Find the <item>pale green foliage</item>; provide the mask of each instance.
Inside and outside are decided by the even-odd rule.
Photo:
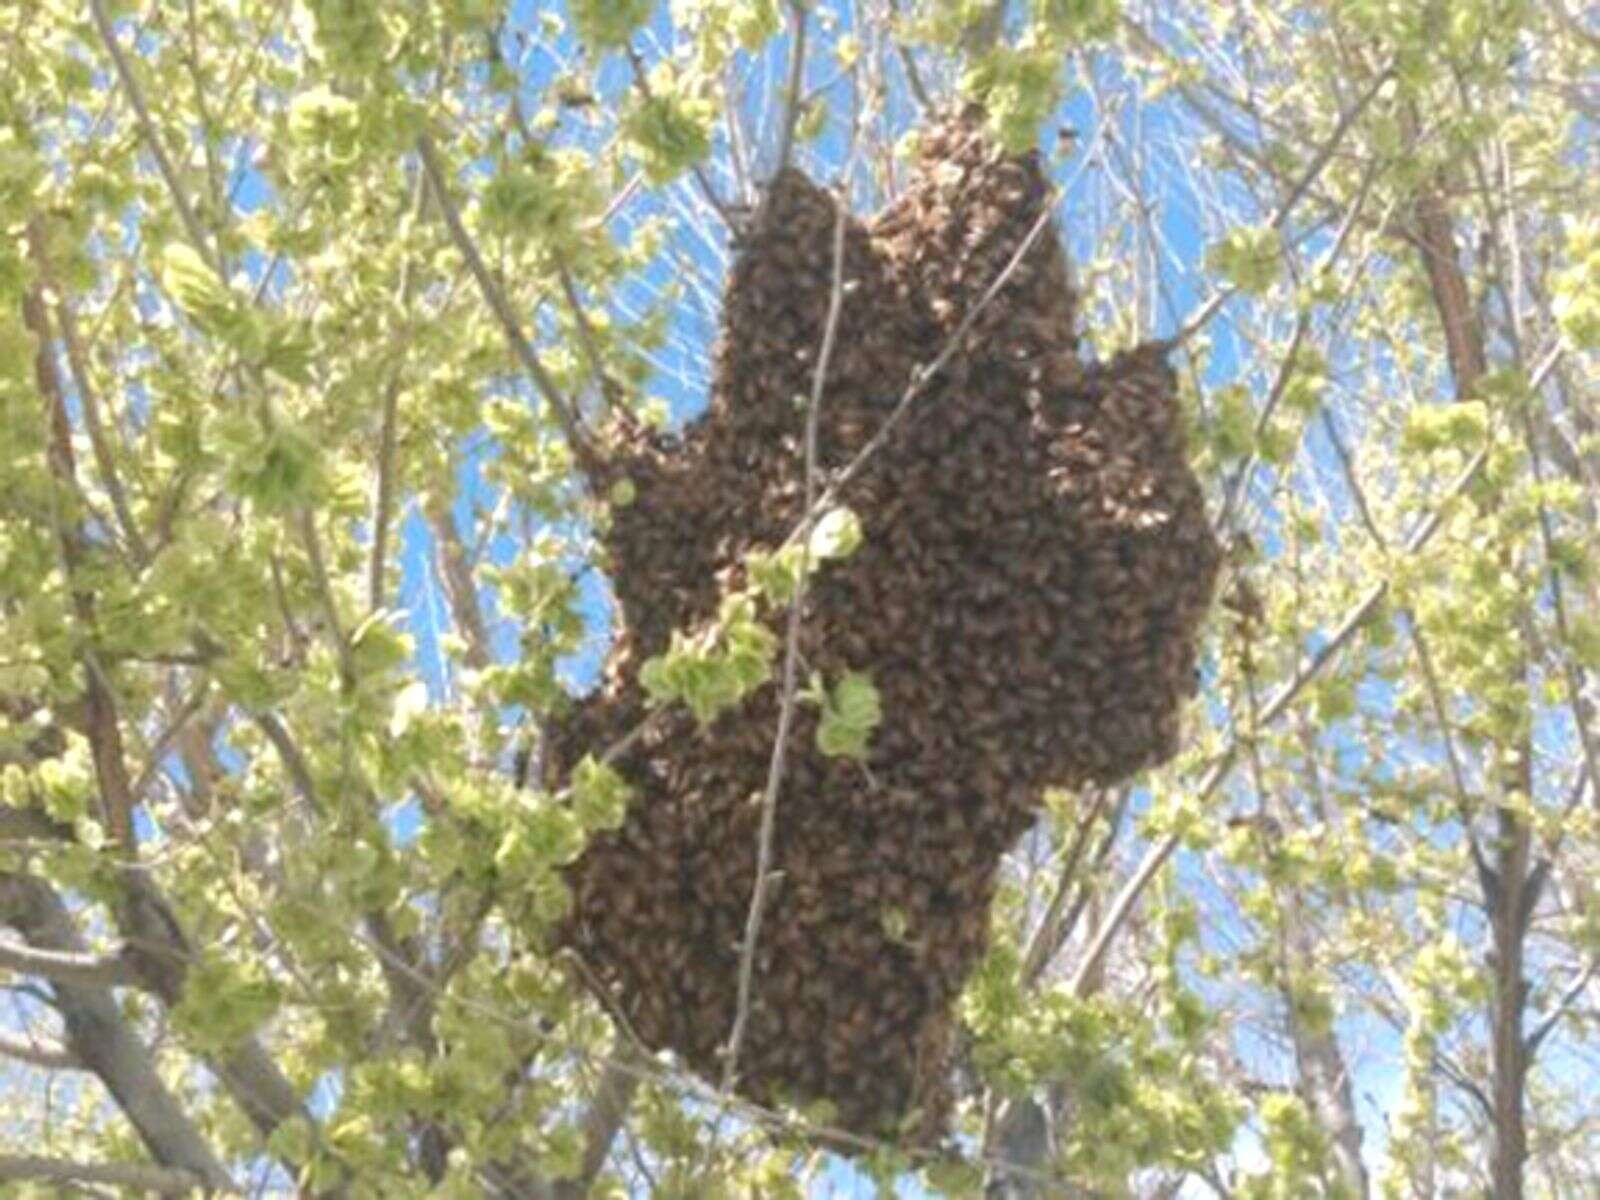
[[[1010,148],[1019,150],[1031,147],[1037,139],[1040,123],[1059,103],[1061,95],[1059,47],[1055,40],[1030,31],[1017,46],[997,45],[975,60],[962,79],[963,91],[985,104],[1001,141]]]
[[[593,174],[593,165],[588,156],[576,151],[560,150],[550,151],[536,145],[526,148],[519,162],[508,164],[496,173],[483,192],[482,215],[486,228],[496,233],[512,235],[525,242],[569,251],[573,249],[579,221],[602,202]]]
[[[615,770],[600,762],[591,755],[582,759],[572,774],[572,803],[581,823],[589,830],[613,830],[621,826],[632,791],[626,782]]]
[[[760,620],[753,600],[745,595],[733,595],[724,600],[716,620],[704,631],[692,637],[675,631],[668,652],[647,661],[640,669],[639,681],[655,703],[683,702],[704,725],[769,679],[778,639]]]
[[[1207,251],[1207,265],[1234,286],[1253,294],[1263,293],[1276,281],[1280,273],[1281,245],[1277,231],[1269,227],[1244,227],[1231,230]]]
[[[1600,348],[1600,220],[1591,217],[1571,223],[1566,234],[1566,265],[1552,277],[1553,310],[1560,327],[1576,347],[1592,350]]]
[[[664,65],[651,73],[651,94],[635,101],[623,120],[622,127],[632,149],[641,162],[648,180],[655,185],[666,184],[691,167],[709,152],[711,129],[716,111],[711,101],[697,95],[693,79],[684,77]]]
[[[263,965],[247,959],[235,959],[222,952],[204,954],[192,967],[184,998],[171,1014],[175,1025],[197,1048],[213,1051],[223,1049],[252,1033],[275,1013],[282,999],[281,988],[266,974]]]
[[[28,878],[54,891],[88,952],[120,971],[131,930],[130,857],[184,931],[177,999],[127,984],[111,994],[157,1066],[127,1097],[165,1089],[243,1190],[478,1198],[491,1163],[550,1180],[582,1169],[586,1105],[635,995],[596,1000],[550,933],[574,908],[561,868],[654,802],[603,745],[551,746],[544,725],[569,713],[603,653],[604,523],[648,492],[625,478],[597,488],[468,267],[438,198],[418,180],[417,136],[431,134],[453,210],[518,327],[603,457],[620,419],[667,431],[706,387],[729,240],[708,191],[738,219],[773,163],[794,9],[783,0],[581,0],[529,8],[477,0],[107,5],[174,180],[167,180],[86,6],[46,0],[0,12],[0,905],[1,938],[25,941],[11,887]],[[920,127],[904,50],[936,107],[976,99],[1008,148],[1031,149],[1066,121],[1080,136],[1040,157],[1063,201],[1086,357],[1173,332],[1210,296],[1222,307],[1175,352],[1194,464],[1231,550],[1177,757],[1134,791],[1051,791],[1046,819],[1001,870],[989,949],[961,1000],[959,1145],[971,1148],[1011,1101],[1060,1099],[1054,1148],[1027,1164],[1054,1189],[1140,1199],[1205,1172],[1243,1200],[1351,1196],[1304,1051],[1339,1055],[1358,1093],[1396,1088],[1381,1140],[1358,1105],[1373,1194],[1396,1200],[1481,1192],[1496,1132],[1471,1089],[1493,1090],[1492,1011],[1505,1000],[1476,850],[1503,877],[1519,830],[1542,881],[1526,938],[1524,1035],[1555,1019],[1528,1072],[1528,1196],[1595,1193],[1594,1026],[1587,993],[1559,1007],[1600,951],[1600,824],[1577,735],[1600,669],[1592,364],[1600,345],[1600,165],[1585,94],[1597,28],[1583,5],[1497,0],[1123,5],[1100,0],[898,2],[811,4],[794,162],[831,184],[854,128],[853,204],[864,212],[905,191]],[[777,1104],[772,1135],[655,1058],[592,1195],[798,1199],[832,1183],[809,1134],[839,1118],[830,1104]],[[774,665],[802,573],[827,576],[882,527],[846,487],[804,540],[753,552],[704,627],[680,629],[638,677],[651,705],[682,704],[705,726],[775,683]],[[55,1082],[7,1058],[4,1152],[121,1163],[156,1157],[92,1069]],[[800,661],[801,707],[823,753],[848,757],[866,822],[879,795],[871,759],[886,722],[871,661],[829,678]],[[989,1164],[868,1141],[857,1191],[918,1177],[937,1195],[979,1195]],[[1449,326],[1421,249],[1425,195],[1443,208],[1470,321]],[[67,1040],[47,979],[14,973],[5,1042]],[[269,1062],[307,1109],[264,1129],[221,1066]],[[868,898],[897,957],[950,953],[902,897]],[[1447,335],[1477,325],[1488,372],[1458,385]],[[106,804],[120,757],[139,845],[117,847]],[[977,599],[951,639],[980,633],[989,614]],[[86,697],[102,681],[117,744]],[[949,553],[988,554],[981,530]],[[1172,857],[1136,876],[1151,845]],[[450,1151],[425,1164],[425,1131]]]
[[[609,50],[626,44],[636,28],[646,20],[654,6],[654,0],[569,0],[567,6],[580,36],[586,45],[597,51]]]
[[[721,70],[735,51],[756,52],[781,28],[779,0],[672,0],[671,13],[677,26],[694,39],[697,58],[707,72]]]
[[[804,696],[821,709],[816,736],[817,745],[823,754],[833,757],[865,758],[872,732],[882,720],[882,713],[879,695],[868,674],[851,670],[842,675],[831,688],[818,676],[814,676]]]
[[[817,564],[830,560],[848,558],[860,545],[863,535],[859,520],[850,509],[839,506],[830,509],[817,518],[805,542],[786,545],[775,551],[753,551],[746,556],[746,567],[751,583],[764,598],[775,605],[788,604],[797,592],[803,568],[808,572],[816,569]]]
[[[1320,1129],[1300,1098],[1291,1094],[1275,1093],[1262,1100],[1260,1111],[1266,1152],[1271,1164],[1270,1169],[1246,1179],[1240,1194],[1250,1200],[1285,1200],[1310,1195],[1349,1196],[1341,1190],[1331,1192],[1321,1184],[1327,1153],[1327,1130]]]

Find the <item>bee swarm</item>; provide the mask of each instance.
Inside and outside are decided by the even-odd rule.
[[[802,664],[832,682],[849,669],[870,672],[885,712],[865,763],[822,756],[815,746],[815,706],[798,705],[778,804],[773,888],[758,946],[752,1011],[738,1066],[738,1091],[757,1102],[830,1100],[844,1129],[932,1140],[945,1128],[953,1002],[987,943],[988,912],[1002,856],[1033,821],[1046,786],[1108,785],[1175,753],[1180,703],[1195,689],[1195,631],[1209,602],[1220,556],[1186,457],[1173,377],[1160,347],[1144,346],[1101,366],[1080,362],[1064,257],[1049,228],[844,496],[866,533],[857,553],[814,571],[803,610]],[[802,519],[804,417],[830,301],[835,200],[793,169],[779,176],[731,271],[708,411],[677,437],[637,432],[612,468],[636,486],[635,502],[617,510],[607,540],[622,621],[603,687],[555,731],[558,767],[626,735],[647,715],[637,668],[667,647],[671,631],[703,628],[727,590],[744,585],[742,556],[781,544]],[[557,938],[579,954],[637,1036],[715,1081],[735,1013],[741,938],[753,888],[760,810],[778,720],[778,685],[770,683],[702,731],[681,708],[661,716],[615,763],[636,790],[624,827],[596,838],[568,875],[575,903]],[[1051,197],[1035,155],[1009,156],[989,145],[970,113],[926,133],[917,177],[900,199],[868,221],[846,218],[843,315],[819,410],[819,454],[824,476],[853,459],[1017,251]]]

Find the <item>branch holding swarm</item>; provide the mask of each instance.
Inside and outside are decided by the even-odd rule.
[[[805,59],[807,26],[806,13],[802,0],[791,0],[789,5],[793,21],[791,52],[781,123],[781,136],[775,176],[788,168],[792,154],[793,143],[802,105],[802,89]]]

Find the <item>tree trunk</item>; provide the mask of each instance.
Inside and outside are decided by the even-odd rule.
[[[1525,1094],[1529,1052],[1522,1031],[1527,994],[1523,973],[1526,930],[1544,878],[1544,865],[1531,868],[1531,831],[1527,819],[1508,804],[1514,794],[1531,797],[1531,749],[1525,733],[1511,763],[1498,774],[1497,842],[1491,867],[1480,854],[1477,861],[1492,937],[1490,965],[1493,981],[1491,1020],[1492,1193],[1495,1200],[1522,1200],[1526,1153]],[[1448,191],[1438,184],[1425,186],[1416,199],[1414,240],[1420,250],[1434,306],[1443,327],[1456,400],[1472,400],[1488,365],[1485,338],[1460,261],[1454,218],[1444,198]],[[1413,128],[1421,125],[1412,113]],[[1526,679],[1525,659],[1520,675]]]
[[[1363,1135],[1355,1107],[1349,1071],[1336,1035],[1332,1029],[1308,1028],[1290,1005],[1289,1030],[1295,1050],[1300,1091],[1316,1124],[1329,1134],[1334,1167],[1343,1195],[1352,1200],[1366,1200],[1369,1194],[1369,1181],[1362,1154]],[[1309,935],[1298,911],[1299,903],[1296,896],[1289,919],[1293,923],[1289,934],[1296,944],[1295,953],[1302,964],[1310,965]]]
[[[1528,1055],[1522,1027],[1527,993],[1523,972],[1525,933],[1540,881],[1529,873],[1531,834],[1527,822],[1506,808],[1501,810],[1499,822],[1500,843],[1491,915],[1493,943],[1492,1098],[1495,1134],[1491,1166],[1494,1200],[1521,1200],[1523,1193],[1523,1165],[1526,1157],[1525,1094]]]

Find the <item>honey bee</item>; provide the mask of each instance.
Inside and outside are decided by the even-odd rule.
[[[809,589],[800,645],[809,670],[870,670],[884,710],[864,769],[816,751],[817,713],[804,708],[791,733],[775,848],[785,884],[771,896],[755,962],[764,970],[742,1059],[741,1092],[830,1098],[853,1126],[893,1125],[913,1102],[925,1110],[918,1128],[935,1135],[948,1100],[949,1006],[984,947],[1000,857],[1030,823],[1045,782],[1114,780],[1176,746],[1178,701],[1193,685],[1193,633],[1209,602],[1219,554],[1184,459],[1172,377],[1157,353],[1082,364],[1063,261],[1050,238],[1040,242],[847,494],[868,535],[857,555],[818,570]],[[590,748],[623,737],[644,714],[637,668],[678,630],[705,624],[729,589],[744,586],[744,552],[779,543],[801,519],[803,413],[787,397],[808,395],[831,284],[834,200],[793,171],[781,178],[736,252],[707,413],[674,441],[630,443],[628,467],[640,494],[605,534],[622,620],[601,688],[554,729],[552,757],[566,770]],[[764,789],[779,703],[770,684],[703,731],[684,713],[659,722],[617,762],[637,792],[620,833],[597,838],[570,872],[576,912],[561,936],[582,945],[642,1035],[715,1077],[731,1020],[760,814],[746,799]],[[827,462],[845,461],[872,437],[918,363],[928,363],[1026,234],[1047,191],[1035,167],[988,151],[978,131],[956,125],[926,142],[923,173],[891,209],[846,228],[850,292],[818,420]],[[885,905],[904,915],[900,937],[887,936]],[[943,163],[960,204],[930,179]]]

